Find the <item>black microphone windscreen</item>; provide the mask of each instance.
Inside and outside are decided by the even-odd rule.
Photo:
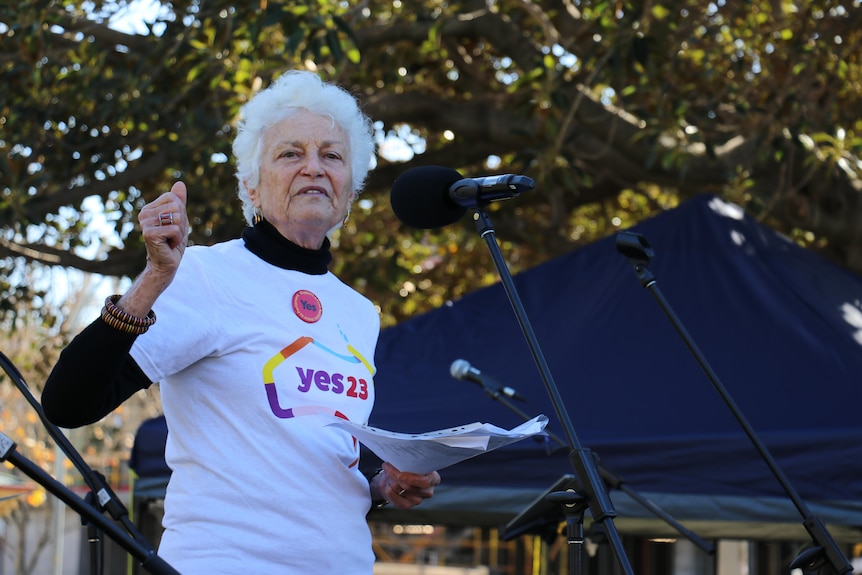
[[[429,229],[443,227],[459,220],[466,213],[466,208],[453,202],[449,196],[449,190],[452,185],[463,178],[455,169],[438,166],[424,166],[406,170],[396,178],[390,193],[390,201],[393,211],[400,221],[411,227],[422,229]]]

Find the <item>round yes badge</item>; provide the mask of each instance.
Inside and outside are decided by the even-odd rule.
[[[292,306],[297,317],[307,323],[316,323],[322,316],[322,305],[318,297],[308,290],[299,290],[292,296]]]

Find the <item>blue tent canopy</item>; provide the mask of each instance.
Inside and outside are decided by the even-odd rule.
[[[707,194],[633,227],[656,252],[649,266],[661,291],[740,409],[806,503],[842,538],[857,540],[862,520],[862,380],[862,279],[795,244],[744,214],[740,208]],[[602,466],[670,514],[709,537],[804,537],[801,518],[648,289],[642,287],[628,260],[616,250],[616,239],[611,236],[517,275],[514,281],[580,443],[598,455]],[[376,405],[370,425],[399,432],[422,432],[478,421],[512,429],[524,419],[470,382],[452,379],[449,365],[463,358],[500,384],[514,388],[529,401],[515,405],[530,415],[545,413],[550,419],[549,432],[564,438],[563,430],[505,291],[499,283],[383,331],[377,348]],[[528,439],[441,470],[444,481],[435,497],[411,511],[384,510],[394,520],[494,525],[509,520],[564,474],[573,473],[567,450],[547,441]],[[667,525],[618,489],[610,490],[621,532],[672,534]],[[374,465],[372,454],[364,454],[365,466]]]
[[[862,279],[802,248],[714,196],[700,196],[632,228],[655,249],[650,268],[660,290],[738,406],[805,501],[840,524],[862,525],[862,285]],[[616,237],[609,237],[517,275],[513,280],[581,444],[599,455],[602,466],[625,481],[628,487],[692,520],[798,521],[798,512],[787,508],[783,490],[648,289],[643,288],[629,261],[616,250]],[[515,389],[530,401],[516,405],[523,411],[549,415],[552,434],[565,436],[505,290],[499,283],[383,331],[376,356],[378,401],[370,424],[402,432],[420,432],[479,420],[510,428],[524,421],[510,409],[487,396],[480,386],[450,377],[451,362],[463,358],[501,384]],[[444,484],[467,495],[449,508],[482,507],[482,491],[523,503],[514,494],[547,486],[572,469],[566,448],[549,455],[546,445],[527,440],[443,470]],[[643,510],[612,490],[611,496],[635,516],[643,516]]]

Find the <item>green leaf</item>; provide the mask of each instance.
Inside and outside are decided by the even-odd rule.
[[[653,6],[651,11],[653,16],[658,20],[662,20],[670,15],[670,11],[662,5]]]

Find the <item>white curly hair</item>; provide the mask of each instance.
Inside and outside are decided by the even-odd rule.
[[[371,120],[360,110],[358,102],[350,93],[335,84],[324,82],[317,74],[308,71],[292,70],[283,74],[266,89],[258,93],[242,107],[236,135],[232,147],[236,162],[237,194],[242,203],[243,214],[248,224],[252,225],[254,218],[254,207],[249,196],[247,184],[253,187],[259,182],[262,135],[267,128],[291,116],[301,110],[328,116],[348,135],[350,149],[351,183],[355,197],[361,192],[371,165],[374,148]]]

